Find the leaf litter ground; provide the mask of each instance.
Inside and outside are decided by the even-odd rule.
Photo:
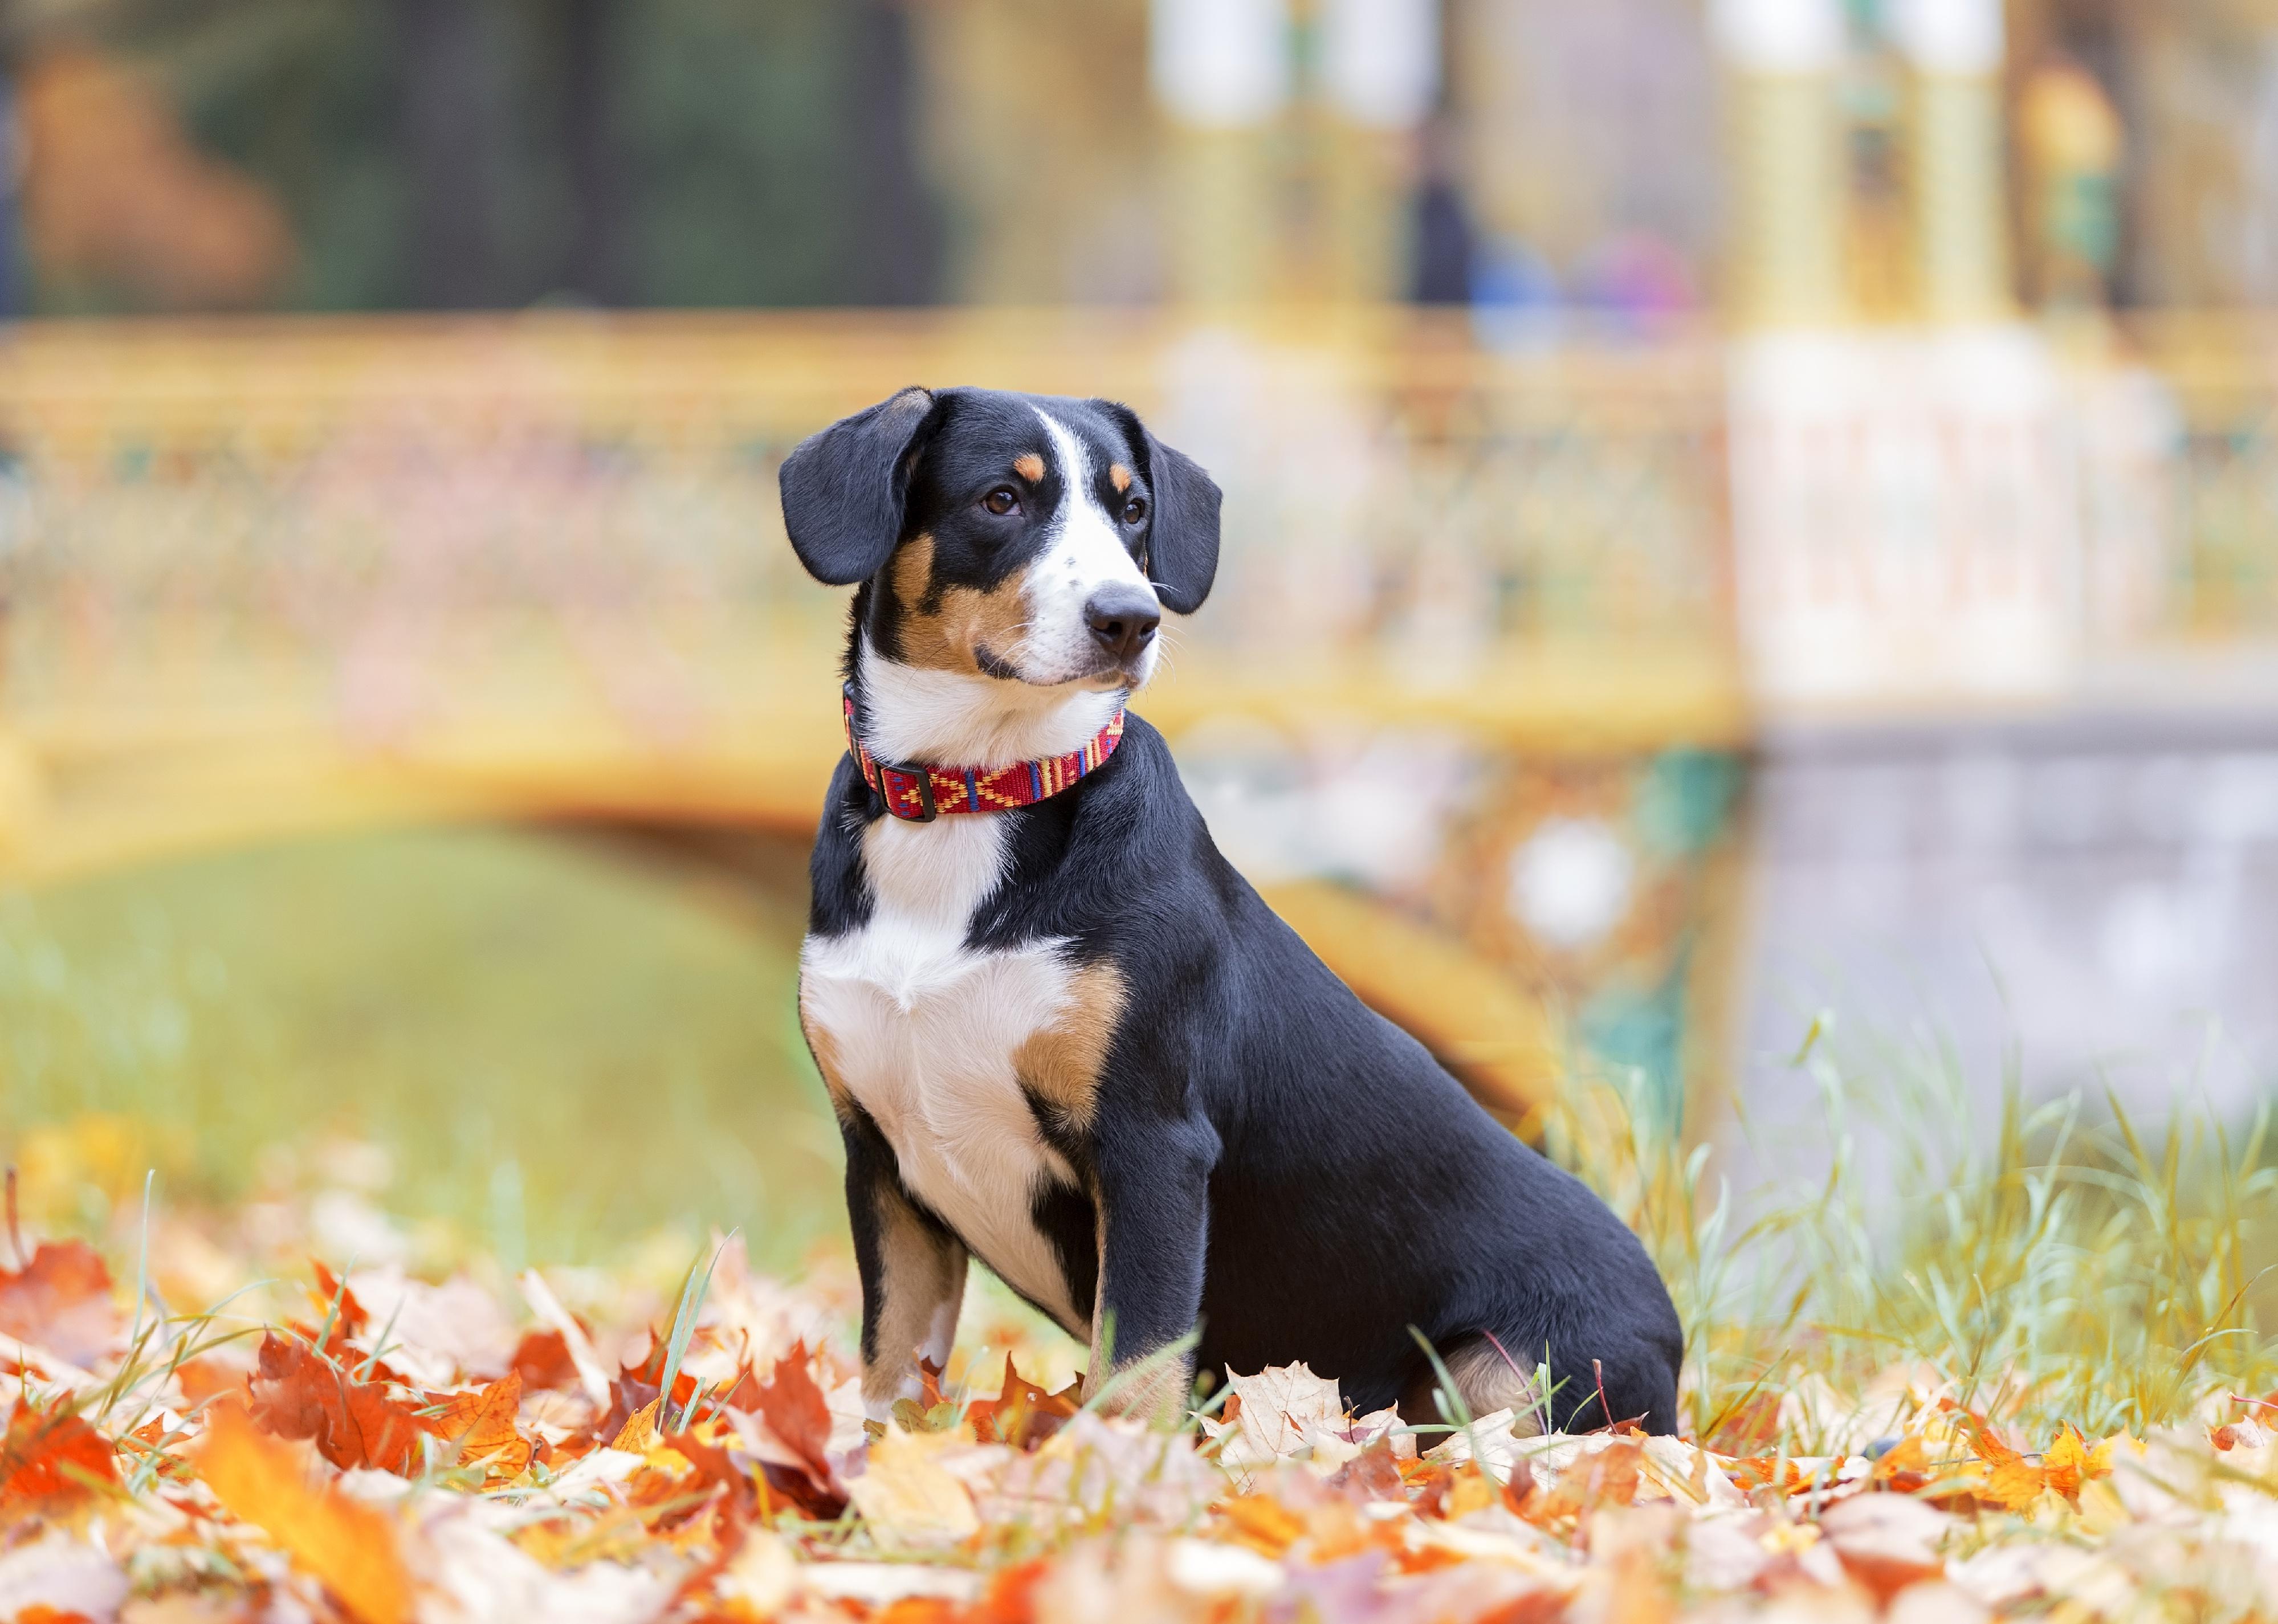
[[[1418,1429],[1347,1410],[1334,1383],[1300,1366],[1232,1375],[1179,1426],[1145,1424],[1081,1405],[1063,1346],[975,1308],[954,1366],[881,1430],[864,1425],[850,1354],[857,1299],[844,1263],[826,1259],[791,1283],[752,1271],[736,1237],[708,1244],[673,1294],[643,1265],[503,1273],[478,1253],[432,1274],[321,1254],[354,1194],[320,1182],[227,1212],[121,1206],[103,1245],[10,1229],[0,1270],[0,1620],[1575,1620],[2084,1618],[2278,1619],[2278,1414],[2246,1264],[2271,1196],[2256,1142],[2206,1157],[2012,1105],[1999,1130],[1939,1169],[1930,1217],[1879,1236],[1843,1208],[1839,1165],[1808,1200],[1762,1205],[1742,1234],[1698,1186],[1701,1161],[1655,1151],[1622,1111],[1584,1095],[1546,1129],[1655,1245],[1691,1328],[1685,1437],[1557,1432],[1555,1372],[1540,1407]],[[405,1253],[401,1231],[368,1204],[351,1214],[378,1251]],[[1769,1250],[1778,1263],[1738,1283],[1730,1259]],[[167,1305],[203,1288],[219,1300],[196,1315]]]

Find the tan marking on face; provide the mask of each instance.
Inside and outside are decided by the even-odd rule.
[[[923,533],[901,547],[888,573],[891,588],[905,612],[899,625],[903,660],[911,666],[973,675],[982,675],[976,651],[984,647],[998,659],[1012,660],[1025,632],[1028,615],[1023,592],[1026,570],[1016,570],[989,591],[954,586],[936,593],[933,584],[934,538]]]
[[[1032,484],[1039,482],[1043,478],[1046,466],[1042,454],[1029,452],[1016,459],[1012,465],[1013,471],[1022,478]]]
[[[1120,463],[1111,465],[1109,475],[1111,484],[1120,493],[1128,492],[1135,478],[1131,469]]]
[[[1073,973],[1069,986],[1070,1002],[1059,1021],[1026,1039],[1012,1056],[1014,1072],[1024,1086],[1059,1111],[1068,1127],[1078,1132],[1089,1126],[1095,1111],[1101,1075],[1108,1050],[1127,1002],[1125,981],[1116,966],[1103,961],[1082,966]]]

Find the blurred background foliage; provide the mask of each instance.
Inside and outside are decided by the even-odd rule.
[[[283,210],[296,252],[263,301],[310,310],[503,308],[547,300],[682,306],[910,302],[938,292],[939,233],[916,174],[909,130],[910,24],[899,7],[870,0],[662,0],[631,6],[603,0],[444,0],[381,6],[363,0],[113,0],[43,19],[42,39],[70,33],[152,75],[195,147],[257,182]],[[134,292],[99,283],[43,288],[42,308],[82,311],[119,308]]]
[[[2278,1066],[2278,0],[0,0],[0,1150],[52,1172],[57,1209],[89,1215],[131,1193],[142,1162],[228,1196],[258,1194],[273,1141],[380,1146],[388,1200],[485,1235],[503,1255],[589,1254],[658,1219],[755,1226],[763,1249],[836,1224],[828,1120],[789,1024],[804,842],[837,740],[829,668],[842,610],[797,576],[774,515],[774,465],[804,433],[919,377],[1127,397],[1227,485],[1226,568],[1144,713],[1166,726],[1218,840],[1347,978],[1523,1125],[1565,1078],[1615,1076],[1640,1122],[1715,1141],[1736,1173],[1792,1170],[1729,1129],[1735,1095],[1772,1125],[1817,1119],[1802,1034],[1869,1071],[1875,1030],[1938,1033],[1989,1128],[2006,1080],[2036,1093],[2114,1081],[2150,1121],[2185,1094],[2242,1117]]]

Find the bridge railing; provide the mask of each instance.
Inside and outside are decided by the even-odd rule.
[[[1716,929],[1748,716],[1734,646],[1724,348],[1706,330],[1586,333],[1484,346],[1462,317],[1345,309],[1204,328],[1134,312],[831,314],[37,324],[0,336],[0,864],[34,876],[375,816],[577,814],[804,824],[837,741],[833,676],[844,606],[801,576],[780,530],[775,470],[800,437],[907,384],[963,382],[1125,399],[1212,469],[1227,492],[1226,564],[1212,603],[1174,635],[1170,675],[1142,707],[1172,733],[1222,842],[1268,884],[1339,883],[1461,948],[1524,996],[1563,999],[1597,1051],[1670,1079]],[[2278,642],[2278,344],[2252,319],[2174,317],[2062,350],[2088,398],[2114,402],[2114,439],[2078,447],[2084,568],[2125,577],[2085,636],[2091,666]],[[1422,948],[1378,951],[1381,1003],[1428,1003],[1464,980],[1449,967],[1399,980]],[[1320,896],[1315,924],[1364,945],[1379,926]],[[1474,1043],[1484,1067],[1517,1040],[1507,1019]],[[1494,1001],[1474,977],[1464,1008]]]

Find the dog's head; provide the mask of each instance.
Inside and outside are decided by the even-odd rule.
[[[1112,403],[963,389],[909,389],[803,442],[782,465],[781,491],[789,538],[807,571],[827,584],[868,583],[863,629],[881,656],[904,664],[1048,688],[1135,689],[1154,672],[1161,613],[1190,614],[1207,596],[1218,565],[1220,491],[1195,462],[1156,439],[1128,408]]]

